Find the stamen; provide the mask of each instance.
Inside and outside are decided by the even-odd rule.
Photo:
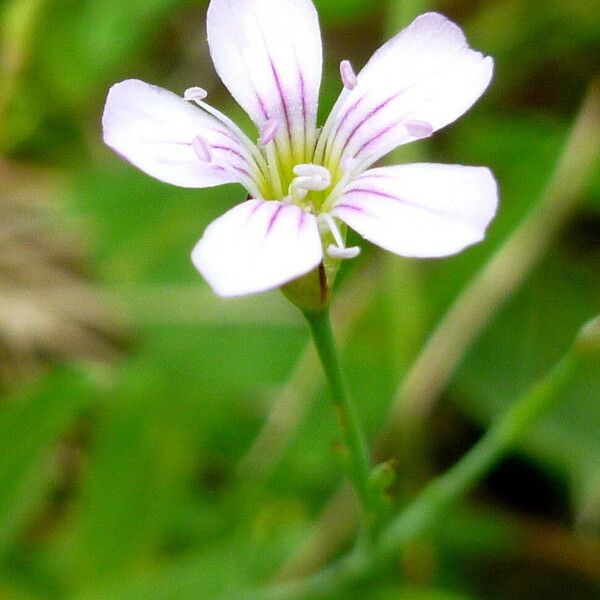
[[[187,89],[184,93],[184,100],[198,103],[204,100],[208,96],[207,91],[200,87],[194,87]]]
[[[356,75],[351,64],[349,60],[343,60],[340,64],[340,73],[343,84],[345,88],[349,90],[353,90],[358,84],[358,80]]]
[[[195,153],[198,158],[203,162],[208,163],[212,162],[212,150],[206,141],[201,136],[196,136],[192,141],[192,146]]]
[[[264,148],[266,153],[268,170],[273,189],[277,197],[283,196],[283,185],[281,179],[278,156],[277,156],[275,144],[267,144]]]
[[[352,259],[358,256],[361,251],[360,247],[341,248],[332,244],[327,248],[327,252],[332,258],[341,259]]]
[[[334,238],[335,244],[330,244],[327,249],[327,253],[333,258],[340,259],[352,259],[359,255],[361,250],[359,247],[355,247],[347,248],[340,231],[333,217],[329,213],[323,212],[318,215],[317,224],[319,228],[319,233],[322,235],[329,231]]]
[[[356,159],[350,156],[346,156],[341,160],[342,176],[336,184],[334,188],[329,192],[328,197],[322,208],[325,210],[329,210],[335,203],[342,191],[348,183],[354,176],[357,171],[355,169],[358,162]]]
[[[329,213],[321,213],[319,216],[322,221],[326,224],[334,238],[335,241],[338,247],[344,249],[345,245],[344,241],[338,227],[333,218]]]
[[[262,146],[266,145],[270,143],[274,139],[277,134],[280,127],[280,121],[277,119],[269,119],[262,125],[260,133],[260,137],[259,141]]]
[[[262,176],[267,177],[269,173],[268,165],[259,149],[231,119],[210,105],[202,101],[196,101],[199,107],[215,118],[237,137],[247,153],[247,158],[251,164]]]
[[[405,127],[408,133],[412,136],[418,139],[429,138],[433,133],[433,128],[431,124],[427,122],[418,120],[413,120],[405,123]]]

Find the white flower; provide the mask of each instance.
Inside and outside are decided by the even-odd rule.
[[[231,120],[205,102],[206,92],[200,87],[189,88],[183,97],[137,80],[127,80],[110,88],[103,118],[104,142],[140,169],[163,182],[198,189],[236,181],[247,189],[251,197],[210,224],[192,254],[193,263],[218,294],[225,296],[243,295],[282,286],[310,272],[325,262],[332,272],[341,259],[357,256],[359,248],[345,248],[346,224],[372,242],[392,252],[408,257],[438,257],[453,254],[482,239],[497,206],[497,185],[488,168],[433,164],[415,164],[371,169],[373,164],[398,146],[428,136],[457,119],[471,107],[489,85],[493,69],[492,59],[470,49],[460,28],[438,13],[426,13],[380,48],[358,75],[347,60],[339,66],[344,89],[322,129],[317,129],[316,116],[322,68],[322,48],[317,14],[311,0],[211,0],[208,12],[208,42],[216,70],[229,91],[256,124],[258,143],[252,142]]]

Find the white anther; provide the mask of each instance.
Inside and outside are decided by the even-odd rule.
[[[344,247],[342,248],[338,246],[332,244],[327,248],[327,252],[332,258],[341,259],[352,259],[358,256],[361,250],[360,247],[352,247],[348,248]]]
[[[353,90],[358,84],[358,80],[356,75],[351,64],[349,60],[343,60],[340,64],[340,73],[343,84],[345,88],[349,90]]]
[[[418,139],[429,138],[433,133],[433,128],[431,124],[427,122],[418,120],[413,120],[405,123],[405,127],[408,133],[412,136]]]
[[[270,143],[274,139],[277,134],[280,127],[280,121],[276,119],[268,119],[261,127],[259,143],[264,146]]]
[[[209,163],[212,161],[212,149],[204,139],[198,136],[196,136],[192,141],[192,146],[194,151],[196,155],[202,162]]]
[[[208,96],[207,91],[200,87],[194,87],[187,89],[184,93],[184,100],[198,103],[204,100]]]

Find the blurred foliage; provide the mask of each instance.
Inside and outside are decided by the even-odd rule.
[[[281,458],[263,479],[236,468],[259,433],[279,389],[287,382],[309,339],[301,321],[276,292],[227,303],[214,297],[190,265],[189,252],[207,224],[242,197],[242,189],[184,190],[157,183],[117,159],[101,144],[100,117],[108,85],[126,77],[138,77],[177,91],[198,83],[209,90],[214,104],[243,119],[214,76],[204,39],[205,2],[188,0],[4,0],[0,5],[0,207],[0,351],[3,394],[0,398],[0,599],[200,599],[270,580],[293,553],[340,482],[340,468],[331,449],[337,430],[325,392],[304,399],[307,412]],[[434,161],[491,165],[501,185],[501,209],[486,242],[452,259],[414,263],[365,248],[358,266],[380,265],[358,285],[372,289],[367,310],[355,316],[343,358],[362,421],[373,436],[384,421],[390,398],[425,338],[466,283],[500,245],[539,198],[549,180],[588,82],[600,71],[600,5],[597,0],[442,0],[438,1],[319,0],[325,43],[324,112],[339,92],[337,62],[348,57],[362,66],[392,27],[427,9],[438,9],[463,24],[473,46],[495,56],[497,72],[491,90],[464,119],[430,141],[408,150]],[[600,583],[600,377],[594,365],[584,370],[559,407],[467,503],[406,552],[395,567],[346,596],[376,600],[583,599],[595,597]],[[600,308],[600,176],[599,172],[579,211],[547,257],[497,315],[465,357],[431,420],[432,474],[461,454],[493,419],[557,360],[579,329]],[[350,263],[340,279],[349,283],[360,269]]]

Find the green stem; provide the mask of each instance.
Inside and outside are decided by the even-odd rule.
[[[493,468],[506,452],[516,446],[547,411],[566,386],[571,381],[580,360],[579,355],[572,350],[560,360],[550,373],[509,409],[502,419],[492,426],[473,448],[455,465],[442,476],[430,483],[410,506],[392,522],[380,539],[377,548],[380,557],[388,557],[395,552],[408,540],[431,524],[439,514],[449,507]]]
[[[317,313],[311,312],[305,312],[313,340],[329,383],[343,439],[344,448],[347,460],[348,474],[357,492],[367,520],[372,519],[373,497],[369,480],[371,469],[370,459],[364,435],[354,409],[350,401],[346,385],[342,373],[340,360],[332,329],[329,307]]]
[[[517,446],[531,429],[552,406],[566,386],[573,378],[580,363],[580,349],[574,349],[564,356],[547,376],[517,401],[497,423],[491,427],[471,450],[457,463],[442,476],[429,483],[410,505],[385,529],[371,550],[354,551],[323,570],[305,579],[281,586],[251,591],[233,596],[237,599],[252,600],[301,600],[311,597],[330,597],[342,591],[350,584],[363,579],[381,565],[391,561],[407,542],[424,532],[435,523],[439,516],[453,504],[494,467],[504,454]]]

